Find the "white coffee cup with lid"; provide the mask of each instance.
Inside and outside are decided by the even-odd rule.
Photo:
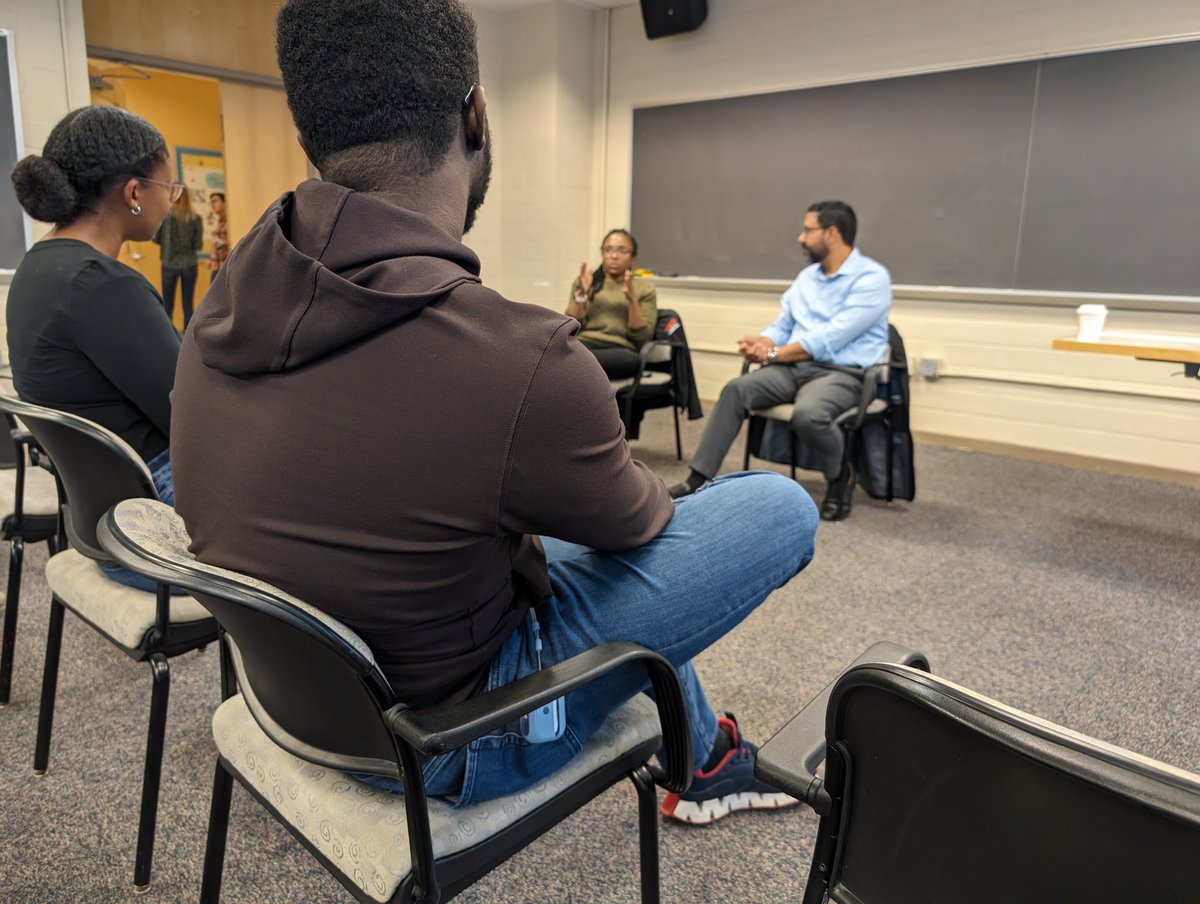
[[[1107,314],[1107,306],[1100,304],[1085,304],[1078,307],[1076,311],[1077,317],[1077,339],[1081,341],[1099,341]]]

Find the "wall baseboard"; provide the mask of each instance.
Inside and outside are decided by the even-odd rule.
[[[1144,478],[1192,487],[1200,488],[1200,473],[1195,473],[1051,450],[1039,449],[1020,445],[913,430],[912,435],[917,442],[969,451],[983,452],[1027,460],[1059,464],[1083,470],[1089,470],[1118,475]]]

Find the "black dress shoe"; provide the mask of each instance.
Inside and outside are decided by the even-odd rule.
[[[828,482],[825,496],[820,509],[820,519],[828,521],[843,520],[849,516],[851,509],[853,492],[856,485],[856,474],[852,466],[847,465],[845,472],[835,480]]]
[[[671,499],[678,499],[692,494],[695,490],[685,481],[673,485],[668,488],[668,493]]]

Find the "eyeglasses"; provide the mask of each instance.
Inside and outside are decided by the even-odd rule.
[[[470,104],[475,90],[481,86],[475,83],[470,88],[464,98],[462,104],[462,108],[465,110]]]
[[[160,181],[144,177],[135,177],[141,182],[146,182],[163,186],[167,189],[170,202],[173,203],[178,200],[186,189],[186,185],[182,183]]]
[[[624,255],[633,254],[632,249],[625,246],[604,246],[601,250],[603,255]]]
[[[801,230],[803,233],[807,233],[811,231],[822,231],[830,227],[818,226],[812,226],[804,225]]]

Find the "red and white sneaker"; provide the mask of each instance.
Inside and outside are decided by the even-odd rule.
[[[682,795],[668,793],[659,809],[663,815],[681,822],[696,825],[710,824],[738,810],[779,809],[799,805],[798,800],[758,780],[754,773],[757,746],[741,738],[736,721],[730,712],[718,720],[718,724],[729,731],[733,746],[711,771],[697,770],[688,791]]]

